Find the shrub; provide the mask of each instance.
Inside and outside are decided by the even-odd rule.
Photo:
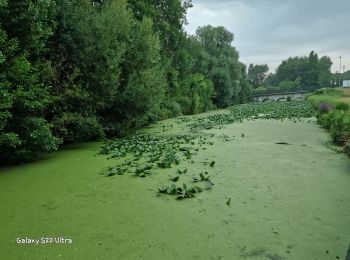
[[[60,116],[55,117],[52,122],[54,126],[54,131],[56,136],[60,137],[65,142],[74,142],[94,140],[104,137],[104,132],[102,127],[100,123],[96,117],[85,117],[80,114],[76,113],[65,112]]]
[[[168,100],[163,101],[161,105],[160,111],[158,113],[157,118],[158,120],[162,120],[165,119],[182,115],[183,111],[182,110],[182,105],[180,102],[180,100],[176,101],[175,101],[171,99],[166,99]]]
[[[332,111],[328,113],[320,113],[316,116],[318,120],[318,123],[322,125],[324,128],[329,129],[331,125],[331,119],[333,118],[335,111],[334,109],[333,111]]]
[[[341,145],[345,145],[346,141],[350,138],[350,112],[340,111],[336,111],[334,114],[333,112],[334,116],[329,120],[331,121],[330,128],[331,136],[334,143]]]
[[[61,141],[54,137],[51,132],[51,125],[46,122],[43,118],[37,117],[27,117],[19,119],[15,124],[18,129],[6,132],[0,134],[0,164],[3,165],[11,164],[15,163],[32,161],[37,159],[39,152],[50,152],[56,150]]]

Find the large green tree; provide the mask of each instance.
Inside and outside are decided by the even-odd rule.
[[[214,104],[220,107],[228,106],[232,104],[241,102],[242,100],[241,95],[246,92],[243,87],[247,88],[249,86],[244,82],[248,79],[245,78],[245,72],[242,68],[246,68],[238,61],[239,55],[235,48],[231,45],[234,38],[233,34],[223,27],[222,26],[216,27],[208,26],[197,28],[196,38],[203,47],[204,53],[200,51],[199,56],[200,61],[196,62],[200,67],[200,72],[207,77],[213,82],[215,91]]]

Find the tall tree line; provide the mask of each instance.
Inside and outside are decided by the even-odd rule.
[[[290,57],[287,59],[282,61],[276,70],[276,72],[268,74],[268,69],[267,65],[249,65],[248,76],[254,88],[254,92],[288,91],[297,90],[302,90],[311,91],[319,88],[331,86],[332,76],[331,71],[332,61],[327,55],[319,58],[317,53],[312,50],[308,56],[296,57]]]
[[[191,114],[206,111],[216,106],[223,107],[246,101],[250,98],[250,89],[244,65],[238,61],[238,53],[232,45],[233,34],[222,27],[205,26],[198,29],[195,35],[189,37],[184,30],[187,9],[192,6],[191,1],[137,0],[9,0],[0,0],[0,165],[34,160],[39,152],[49,152],[55,150],[63,143],[86,141],[121,135],[131,128],[140,127],[156,120],[184,114]]]

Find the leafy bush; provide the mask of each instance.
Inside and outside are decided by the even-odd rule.
[[[335,111],[334,116],[330,118],[331,123],[330,125],[330,129],[331,135],[333,142],[339,145],[344,145],[346,142],[350,137],[350,112],[346,111]]]
[[[350,111],[338,110],[334,109],[327,113],[323,113],[318,115],[318,121],[321,125],[327,129],[330,129],[331,137],[333,142],[336,144],[340,145],[344,145],[350,138]]]
[[[100,139],[104,137],[104,133],[103,129],[101,125],[96,117],[85,117],[80,114],[76,113],[65,112],[60,116],[56,116],[52,121],[54,127],[54,131],[55,135],[61,138],[65,142],[87,141],[92,140]]]
[[[317,117],[318,123],[322,125],[324,128],[329,129],[330,129],[332,123],[332,119],[333,119],[336,112],[336,110],[333,110],[327,113],[318,113],[316,117]]]
[[[163,105],[163,107],[159,113],[159,119],[164,119],[179,116],[183,114],[183,110],[182,110],[185,106],[180,105],[179,103],[173,100],[169,99],[170,100],[165,101]],[[186,97],[183,97],[185,98],[181,100],[185,100]]]

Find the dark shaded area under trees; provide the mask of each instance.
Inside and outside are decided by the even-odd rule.
[[[0,164],[10,164],[34,160],[40,152],[54,151],[63,143],[78,142],[122,135],[129,129],[136,128],[158,120],[183,114],[199,113],[216,107],[223,107],[248,101],[251,95],[245,66],[238,61],[238,52],[231,45],[234,36],[223,27],[206,26],[199,28],[195,36],[187,36],[183,27],[186,22],[186,10],[191,7],[191,1],[137,0],[102,0],[98,1],[82,0],[65,1],[61,0],[0,0]]]

